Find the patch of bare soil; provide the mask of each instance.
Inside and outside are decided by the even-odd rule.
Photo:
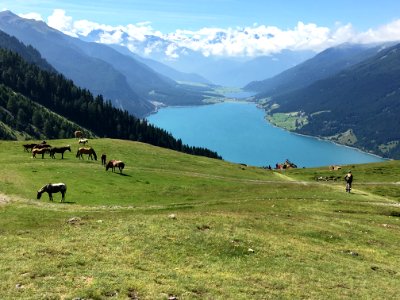
[[[11,201],[10,197],[9,197],[5,195],[0,193],[0,205],[3,205],[9,203]]]

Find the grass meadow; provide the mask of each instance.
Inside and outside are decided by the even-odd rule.
[[[99,158],[104,151],[109,159],[121,159],[127,164],[122,174],[106,172],[100,161],[80,160],[75,157],[78,145],[75,139],[47,141],[54,146],[71,145],[72,152],[66,152],[63,161],[58,153],[55,158],[31,158],[31,153],[24,152],[21,142],[0,142],[0,299],[399,299],[400,270],[400,163],[396,161],[361,165],[345,166],[340,171],[331,171],[326,168],[273,171],[184,154],[135,142],[109,139],[93,139],[89,143],[96,151]],[[54,194],[54,202],[50,202],[46,193],[37,201],[35,191],[48,182],[65,182],[68,188],[65,203],[60,203],[61,194]],[[355,179],[352,194],[345,193],[343,177],[347,169],[352,169]]]

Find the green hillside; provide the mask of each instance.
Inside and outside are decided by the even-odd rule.
[[[94,139],[89,142],[99,155],[105,151],[109,159],[122,159],[126,164],[123,174],[106,172],[99,161],[79,160],[74,156],[78,145],[75,139],[47,141],[54,146],[70,144],[73,152],[66,152],[64,158],[31,158],[31,154],[23,151],[22,142],[0,142],[0,252],[0,294],[3,299],[166,299],[263,299],[268,298],[291,299],[383,299],[392,299],[398,296],[399,234],[400,165],[398,161],[364,165],[343,166],[342,170],[334,172],[327,168],[272,171],[189,155],[136,142],[110,139]],[[53,195],[56,201],[51,203],[46,195],[36,201],[36,191],[47,182],[65,182],[68,187],[65,203],[59,203],[60,194]],[[355,177],[353,194],[346,194],[341,178],[350,167]],[[316,178],[339,180],[317,181]]]

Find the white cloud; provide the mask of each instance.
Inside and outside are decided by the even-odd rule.
[[[72,18],[73,17],[67,16],[65,11],[60,9],[55,9],[52,15],[48,17],[48,25],[64,33],[73,36],[77,36],[74,32]]]
[[[355,42],[366,43],[382,42],[389,41],[395,41],[400,40],[400,19],[380,27],[377,29],[370,29],[367,31],[356,36],[354,39]]]
[[[351,24],[336,24],[334,28],[322,27],[316,24],[299,22],[293,29],[281,29],[275,26],[270,26],[255,24],[251,26],[242,28],[203,28],[197,31],[181,30],[165,33],[153,29],[150,22],[144,22],[122,26],[111,26],[84,20],[73,21],[72,17],[68,16],[64,10],[56,9],[48,19],[48,25],[72,36],[86,36],[97,30],[97,42],[109,44],[123,44],[132,50],[144,55],[150,55],[156,52],[163,53],[171,58],[176,58],[186,49],[200,52],[206,56],[252,56],[267,55],[279,52],[285,49],[294,50],[306,50],[321,51],[329,47],[346,42],[368,43],[400,40],[400,19],[379,28],[360,33],[356,32]]]
[[[21,18],[37,20],[38,21],[44,21],[41,15],[37,13],[32,12],[32,13],[23,14],[19,14],[19,15]]]

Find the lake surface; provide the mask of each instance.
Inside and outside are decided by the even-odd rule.
[[[265,120],[264,110],[257,108],[254,103],[242,102],[225,102],[218,104],[188,107],[169,107],[161,109],[156,113],[147,118],[149,122],[170,132],[177,138],[182,139],[183,143],[193,146],[205,147],[217,152],[225,160],[238,163],[243,163],[255,166],[270,166],[274,167],[277,162],[281,163],[288,159],[300,167],[313,167],[337,164],[351,164],[384,161],[381,158],[347,147],[314,138],[297,135],[273,126]]]

